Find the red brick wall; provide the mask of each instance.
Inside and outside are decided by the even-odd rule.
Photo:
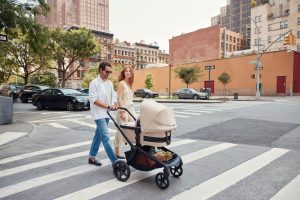
[[[189,33],[174,37],[171,39],[169,41],[170,63],[175,65],[178,64],[196,62],[200,62],[200,61],[216,59],[220,58],[220,27],[218,26],[214,26],[202,29]]]

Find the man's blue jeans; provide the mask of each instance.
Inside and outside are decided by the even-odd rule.
[[[95,120],[97,126],[96,128],[95,135],[94,135],[90,151],[90,157],[94,157],[97,155],[100,145],[101,141],[102,142],[107,155],[113,164],[117,159],[117,158],[109,142],[109,139],[108,134],[109,134],[108,130],[108,126],[109,118],[103,118],[105,119],[101,119]]]

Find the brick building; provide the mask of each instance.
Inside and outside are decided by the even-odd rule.
[[[221,26],[217,25],[211,27],[200,29],[196,31],[176,36],[169,40],[169,62],[174,65],[189,63],[198,62],[206,60],[218,59],[224,57],[224,53],[227,52],[238,51],[244,49],[244,38],[241,34],[230,31],[219,27]]]
[[[42,24],[52,28],[68,26],[76,26],[85,27],[89,29],[108,32],[109,30],[109,0],[71,0],[47,0],[47,3],[51,9],[49,13],[45,16],[38,16],[37,21]]]
[[[204,70],[203,75],[204,76],[199,77],[198,81],[189,86],[197,90],[204,87],[209,80],[208,71],[203,69],[208,65],[215,65],[215,69],[211,70],[210,79],[212,88],[214,92],[213,95],[221,95],[224,87],[218,80],[218,76],[224,72],[227,72],[231,77],[231,82],[226,86],[229,95],[233,95],[233,93],[239,93],[239,95],[255,95],[256,91],[255,66],[253,64],[249,64],[249,61],[256,59],[256,54],[251,55],[222,59],[216,59],[200,62],[196,62],[184,65],[185,66],[197,66]],[[261,61],[263,64],[263,70],[260,71],[261,77],[260,81],[262,86],[261,94],[264,96],[283,95],[300,95],[300,53],[296,52],[276,51],[278,52],[270,52],[266,53],[261,57]],[[168,95],[169,81],[169,67],[163,67],[159,68],[152,68],[135,71],[135,77],[134,88],[140,88],[144,87],[144,81],[147,74],[151,74],[153,78],[153,82],[154,86],[153,90],[164,95]],[[171,93],[187,86],[176,76],[174,69],[179,66],[173,65],[171,72]]]

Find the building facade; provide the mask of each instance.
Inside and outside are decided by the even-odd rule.
[[[223,59],[216,59],[207,61],[191,63],[185,66],[197,66],[203,70],[203,76],[199,77],[198,81],[188,86],[197,90],[206,86],[206,83],[210,80],[211,85],[210,85],[214,92],[213,95],[222,96],[224,93],[232,96],[234,92],[240,95],[255,96],[256,92],[256,82],[254,65],[248,62],[256,59],[256,55],[247,55],[238,57]],[[261,94],[263,96],[288,95],[300,95],[300,53],[296,52],[276,51],[278,52],[267,52],[261,59],[264,67],[260,72]],[[168,95],[169,85],[169,77],[171,78],[171,86],[170,91],[172,93],[181,88],[185,88],[186,84],[181,81],[176,75],[174,71],[179,65],[174,65],[171,69],[171,75],[169,76],[169,67],[153,68],[145,70],[146,69],[135,71],[135,77],[134,88],[140,88],[144,87],[144,81],[147,74],[152,74],[154,86],[153,90],[163,95]],[[231,76],[231,82],[226,85],[226,89],[224,92],[224,87],[218,78],[224,71]],[[214,65],[215,69],[211,70],[209,78],[208,70],[204,70],[206,65]]]
[[[220,25],[216,25],[211,27],[200,29],[196,31],[180,35],[173,38],[169,40],[169,62],[174,65],[191,63],[223,58],[225,53],[236,51],[244,49],[244,36],[238,33],[228,30],[224,28],[220,28]]]
[[[142,69],[146,68],[146,65],[156,63],[158,63],[159,59],[159,45],[158,47],[157,43],[151,44],[147,44],[143,41],[141,41],[133,44],[134,49],[135,47],[136,53],[136,69]]]
[[[128,42],[125,41],[121,43],[115,43],[114,50],[114,64],[117,65],[124,65],[128,64],[132,66],[134,68],[136,68],[136,56],[135,52],[136,52],[135,48]]]
[[[89,29],[108,32],[109,30],[109,0],[47,0],[47,2],[50,7],[50,12],[45,16],[40,16],[36,18],[38,22],[52,28],[68,26],[76,26],[85,27]]]
[[[244,43],[245,49],[250,49],[251,37],[251,29],[250,31],[251,25],[251,18],[250,20],[251,12],[251,7],[253,7],[267,3],[268,3],[268,0],[228,0],[227,5],[220,8],[220,14],[211,18],[211,25],[213,26],[218,24],[222,27],[227,27],[225,28],[234,32],[240,33],[246,37],[245,44]]]
[[[300,0],[270,0],[269,3],[252,8],[251,12],[251,16],[254,20],[251,24],[251,41],[252,39],[251,48],[254,49],[260,49],[260,51],[276,51],[285,49],[288,50],[300,51]],[[285,37],[290,30],[296,37],[295,45],[284,45],[284,41]]]

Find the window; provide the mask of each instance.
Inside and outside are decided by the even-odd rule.
[[[271,31],[272,29],[272,25],[270,23],[268,26],[268,31]]]
[[[298,20],[297,24],[300,25],[300,18],[298,18]]]
[[[300,31],[297,31],[297,38],[300,38]]]
[[[272,42],[271,39],[273,37],[269,36],[268,37],[268,43],[271,43]]]
[[[282,21],[284,22],[280,22],[280,29],[288,28],[288,22],[286,21]]]
[[[298,5],[298,12],[300,12],[300,5]]]

